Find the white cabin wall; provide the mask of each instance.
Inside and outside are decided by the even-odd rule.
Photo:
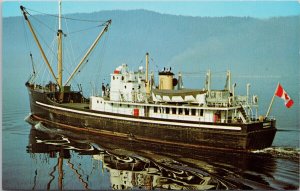
[[[143,70],[139,70],[138,72],[128,72],[127,69],[127,65],[123,65],[119,67],[116,70],[118,69],[117,73],[115,73],[111,74],[110,100],[112,101],[133,102],[145,102],[146,100],[145,76],[145,74]]]
[[[213,111],[209,110],[207,110],[204,112],[204,116],[205,122],[213,122],[213,117],[214,115]]]
[[[222,111],[221,114],[221,123],[224,123],[226,119],[226,111]]]
[[[104,99],[102,97],[98,97],[92,96],[90,98],[90,109],[92,110],[103,111],[105,110],[104,103]]]
[[[120,74],[111,74],[111,82],[110,86],[111,84],[110,91],[110,100],[115,101],[122,101],[120,100],[121,96],[120,91],[123,85],[122,75]]]
[[[103,98],[99,97],[91,97],[90,100],[91,104],[90,105],[90,109],[93,110],[106,112],[110,112],[120,114],[131,115],[135,114],[133,112],[134,109],[139,109],[139,116],[145,116],[144,106],[131,105],[125,104],[113,103],[105,101]]]
[[[195,114],[192,114],[192,110],[189,108],[183,107],[176,107],[176,109],[175,114],[171,106],[169,109],[169,111],[167,114],[167,107],[163,107],[155,106],[157,108],[157,112],[154,112],[154,107],[152,106],[148,106],[149,108],[149,112],[148,116],[153,118],[166,119],[182,120],[200,122],[214,122],[214,116],[215,110],[195,109]],[[139,116],[145,116],[145,114],[144,105],[133,105],[130,103],[125,104],[119,103],[113,103],[109,101],[105,101],[103,98],[99,97],[92,97],[90,98],[91,104],[91,109],[94,110],[119,114],[130,115],[134,115],[134,109],[139,109]],[[225,123],[226,119],[226,111],[222,111],[221,114],[221,121],[219,122]],[[179,111],[179,108],[183,109],[181,114],[180,115]],[[189,110],[188,114],[186,114],[185,109]]]

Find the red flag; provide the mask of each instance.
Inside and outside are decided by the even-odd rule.
[[[278,85],[275,93],[275,95],[283,99],[285,102],[286,107],[289,108],[293,105],[294,102],[293,101],[282,87],[279,83]]]

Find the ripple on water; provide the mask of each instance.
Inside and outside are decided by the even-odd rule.
[[[270,154],[274,157],[279,158],[286,158],[292,160],[299,161],[300,157],[300,148],[284,147],[270,147],[261,150],[251,151],[254,153],[266,153]]]

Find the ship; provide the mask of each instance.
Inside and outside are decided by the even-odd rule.
[[[210,85],[212,75],[210,69],[206,74],[206,80],[203,89],[191,89],[183,87],[183,76],[181,72],[175,75],[174,69],[165,67],[159,71],[156,77],[153,72],[149,73],[149,53],[145,53],[145,69],[142,65],[134,71],[129,70],[128,64],[122,64],[114,69],[110,75],[110,85],[102,85],[102,94],[85,97],[80,88],[76,90],[69,84],[79,72],[82,64],[86,62],[89,55],[111,24],[111,20],[106,21],[97,37],[64,84],[63,81],[62,60],[62,38],[64,34],[61,25],[61,1],[59,1],[59,8],[57,38],[57,70],[57,76],[54,72],[41,45],[28,16],[28,11],[24,6],[20,6],[22,13],[36,43],[41,55],[54,80],[44,85],[35,82],[35,72],[25,84],[28,91],[31,111],[30,116],[33,121],[40,121],[52,125],[70,129],[79,132],[87,132],[104,136],[112,136],[124,139],[173,145],[185,147],[195,147],[246,151],[265,148],[271,146],[276,133],[276,118],[258,115],[258,96],[249,94],[250,84],[247,84],[247,95],[235,95],[235,84],[231,84],[231,72],[227,70],[224,90],[214,89]]]

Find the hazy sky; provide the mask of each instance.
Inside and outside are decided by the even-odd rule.
[[[296,1],[209,1],[165,1],[126,1],[63,1],[63,13],[90,12],[105,10],[122,10],[145,9],[168,14],[194,16],[248,16],[262,18],[274,17],[279,16],[300,15],[300,3]],[[2,17],[16,16],[20,16],[21,14],[19,7],[21,5],[31,9],[47,13],[55,14],[58,12],[57,1],[4,1],[2,4]]]

